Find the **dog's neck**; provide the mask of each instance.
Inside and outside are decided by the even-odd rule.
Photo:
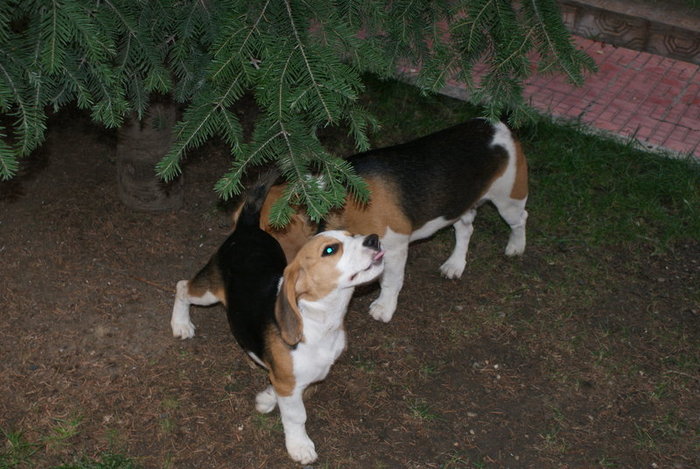
[[[306,327],[312,327],[321,328],[323,331],[328,332],[342,328],[343,321],[354,290],[354,288],[346,288],[334,291],[319,300],[311,301],[300,299],[299,306],[304,323],[305,335],[307,334]]]

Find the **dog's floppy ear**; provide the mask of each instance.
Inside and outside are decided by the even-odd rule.
[[[297,303],[298,299],[297,285],[303,275],[303,273],[297,264],[291,264],[285,269],[282,287],[278,295],[275,311],[275,318],[279,327],[282,339],[288,344],[293,346],[299,343],[303,338],[303,320]]]

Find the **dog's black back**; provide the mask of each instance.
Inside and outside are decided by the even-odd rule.
[[[397,186],[403,212],[409,216],[414,227],[420,227],[439,214],[448,219],[457,219],[479,199],[498,170],[508,159],[508,152],[500,146],[492,147],[495,127],[484,119],[473,119],[464,123],[409,142],[389,147],[376,149],[351,156],[348,160],[353,166],[358,175],[365,177],[379,175]]]
[[[280,244],[269,234],[259,228],[260,211],[257,199],[249,200],[242,210],[234,231],[217,251],[216,259],[222,276],[225,289],[228,321],[234,336],[244,350],[252,352],[258,357],[262,357],[264,350],[264,333],[274,320],[274,310],[280,279],[286,266],[286,259]]]

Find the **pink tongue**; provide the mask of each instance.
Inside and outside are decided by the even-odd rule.
[[[377,261],[383,258],[384,254],[384,251],[379,251],[373,258],[374,261]]]

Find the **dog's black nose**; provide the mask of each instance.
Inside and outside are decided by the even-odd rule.
[[[363,246],[370,248],[374,250],[379,250],[379,238],[377,234],[370,234],[365,238],[363,242]]]

